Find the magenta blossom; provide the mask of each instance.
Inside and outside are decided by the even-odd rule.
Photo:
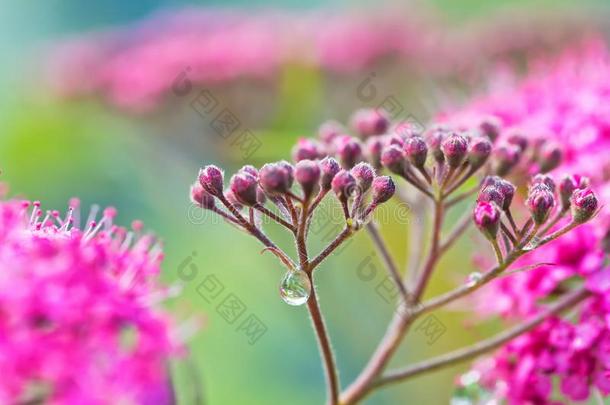
[[[107,207],[99,221],[91,214],[88,224],[78,227],[78,200],[72,200],[67,215],[61,216],[57,211],[43,212],[38,202],[7,200],[0,202],[0,375],[0,403],[106,404],[125,403],[145,403],[153,391],[168,392],[167,360],[181,349],[172,334],[170,320],[154,306],[172,291],[159,286],[157,280],[163,255],[153,236],[141,234],[141,223],[134,221],[134,232],[112,224],[116,211]],[[167,394],[163,403],[171,401]]]

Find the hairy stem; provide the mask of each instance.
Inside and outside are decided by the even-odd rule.
[[[346,227],[326,248],[313,259],[309,262],[308,271],[311,272],[325,259],[335,250],[346,240],[354,233],[350,227]]]
[[[317,339],[320,353],[323,363],[323,367],[325,371],[326,383],[328,391],[328,405],[337,405],[339,396],[339,380],[335,360],[327,330],[320,309],[317,299],[315,288],[312,275],[309,275],[312,286],[312,292],[307,302],[307,306],[311,317],[312,323]]]
[[[431,244],[425,264],[415,285],[414,291],[408,302],[401,303],[401,307],[395,312],[387,331],[371,358],[359,376],[346,390],[342,396],[341,403],[345,405],[356,403],[374,388],[370,385],[383,371],[398,348],[411,323],[413,318],[405,315],[410,313],[412,308],[418,301],[440,256],[439,251],[440,238],[443,216],[443,202],[435,200],[434,221]]]
[[[533,329],[551,316],[562,312],[571,308],[589,296],[588,292],[583,286],[556,302],[540,313],[529,320],[519,325],[513,327],[490,338],[477,343],[471,346],[460,349],[454,351],[398,370],[390,371],[373,384],[376,388],[387,384],[399,382],[405,379],[442,368],[450,366],[463,361],[468,360],[493,350],[499,347],[509,341]]]

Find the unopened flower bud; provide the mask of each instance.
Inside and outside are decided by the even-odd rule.
[[[330,157],[326,157],[320,161],[321,176],[320,179],[320,185],[322,189],[328,191],[331,187],[332,181],[335,176],[341,169],[339,164],[334,158]]]
[[[542,174],[536,174],[532,179],[531,183],[532,187],[538,185],[543,185],[547,187],[548,187],[551,192],[555,193],[556,189],[556,185],[554,180],[550,175]]]
[[[507,210],[509,209],[515,194],[516,188],[513,184],[506,180],[498,176],[487,176],[483,182],[483,189],[491,186],[497,190],[501,195],[503,199],[503,204],[499,207],[503,210]]]
[[[405,165],[406,163],[404,155],[401,149],[397,145],[392,145],[384,149],[381,155],[381,161],[382,165],[392,172],[399,175],[404,176]]]
[[[429,148],[436,162],[442,163],[445,159],[441,146],[444,140],[448,136],[448,131],[443,128],[438,127],[430,130],[425,133],[425,138]]]
[[[356,181],[349,171],[345,170],[342,170],[336,174],[332,181],[332,188],[337,197],[341,202],[345,203],[351,195],[355,189],[356,185]]]
[[[463,136],[457,133],[453,133],[443,140],[441,145],[441,149],[446,159],[449,166],[455,168],[459,167],[465,159],[467,153],[468,145],[467,139]]]
[[[394,195],[395,191],[395,185],[391,177],[387,176],[378,176],[373,180],[372,185],[372,201],[375,205],[383,203],[387,201]]]
[[[375,170],[369,163],[362,162],[353,167],[350,172],[356,181],[358,187],[361,193],[365,193],[370,188],[373,181],[375,177]]]
[[[521,150],[518,146],[510,144],[503,144],[494,149],[494,170],[498,176],[504,176],[510,172],[517,164],[521,157]]]
[[[571,203],[572,217],[574,222],[579,223],[584,223],[593,217],[598,207],[598,200],[594,192],[589,188],[584,188],[586,189],[575,190],[572,196]]]
[[[472,170],[476,170],[484,165],[488,159],[490,155],[492,150],[492,146],[491,142],[487,139],[483,137],[479,137],[472,140],[469,146],[468,155],[468,161],[472,169]]]
[[[365,144],[365,154],[369,162],[377,169],[381,168],[381,154],[383,147],[383,141],[378,137],[372,137],[367,140]]]
[[[364,138],[376,135],[384,134],[388,129],[390,122],[388,116],[383,110],[377,109],[360,109],[353,114],[350,120],[351,126],[360,136]]]
[[[403,145],[403,150],[407,158],[415,167],[422,168],[424,167],[427,157],[428,149],[427,145],[423,138],[417,135],[406,138]]]
[[[288,162],[284,160],[278,162],[278,165],[284,169],[286,171],[287,175],[287,184],[289,189],[291,188],[294,181],[294,166]]]
[[[491,116],[487,117],[480,122],[479,127],[481,134],[487,136],[492,143],[496,141],[500,134],[501,126],[500,121],[495,117]]]
[[[551,211],[555,204],[555,199],[553,194],[549,187],[538,183],[530,188],[526,202],[526,204],[530,212],[535,223],[539,225],[543,224],[548,218]]]
[[[505,203],[505,199],[503,194],[501,190],[495,185],[491,185],[483,188],[479,193],[477,200],[477,202],[486,202],[495,203],[499,208],[503,208]]]
[[[245,172],[234,174],[230,181],[230,189],[234,197],[242,204],[248,206],[254,206],[257,202],[257,190],[258,186],[256,178],[250,174]]]
[[[519,151],[523,152],[527,149],[528,143],[528,142],[527,138],[520,133],[518,132],[512,132],[506,139],[508,143],[516,146],[521,150]]]
[[[578,175],[567,175],[562,178],[559,184],[559,192],[561,200],[562,209],[567,210],[571,203],[572,194],[579,189],[583,189],[589,186],[589,179],[586,177]]]
[[[296,181],[300,184],[302,188],[304,193],[305,199],[308,199],[316,189],[318,186],[321,175],[321,171],[318,163],[312,160],[301,160],[296,164],[295,173],[295,177]]]
[[[240,172],[244,172],[249,174],[255,177],[256,178],[258,178],[258,171],[254,166],[250,165],[245,165],[238,171]]]
[[[263,166],[259,172],[259,182],[264,191],[268,194],[272,196],[286,193],[290,188],[292,182],[291,179],[291,174],[286,167],[281,165],[278,163],[270,163]]]
[[[485,201],[478,201],[473,212],[473,219],[477,227],[485,236],[487,238],[491,240],[495,240],[500,227],[500,212],[496,204]]]
[[[306,138],[302,138],[297,141],[297,144],[293,147],[292,152],[292,158],[294,162],[298,162],[305,159],[314,160],[318,158],[321,154],[321,150],[320,145],[316,141]]]
[[[549,172],[558,167],[562,160],[563,154],[561,147],[557,143],[553,142],[545,142],[542,146],[539,153],[539,166],[541,172],[545,173]]]
[[[224,174],[221,169],[214,165],[209,165],[200,170],[199,175],[199,181],[202,186],[206,191],[214,196],[221,196],[223,192],[224,184]]]
[[[354,166],[358,162],[362,160],[362,150],[361,143],[357,139],[350,137],[346,136],[336,140],[335,143],[336,150],[336,154],[343,168],[347,168],[348,169]]]
[[[318,130],[318,136],[321,141],[326,144],[331,144],[337,136],[341,135],[341,134],[345,133],[345,130],[341,124],[333,120],[329,120],[331,121],[327,121],[320,126]]]
[[[196,182],[191,185],[190,192],[190,197],[192,202],[198,206],[205,209],[212,209],[215,205],[215,198],[211,194],[204,190],[200,183]]]

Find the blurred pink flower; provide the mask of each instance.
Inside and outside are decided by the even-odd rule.
[[[593,295],[573,315],[574,320],[551,319],[533,331],[514,340],[494,355],[492,368],[486,368],[485,384],[512,404],[534,403],[539,404],[560,403],[552,400],[552,381],[555,376],[562,395],[572,401],[588,400],[593,386],[605,395],[610,393],[610,268],[600,243],[608,228],[608,215],[602,211],[598,217],[561,238],[535,250],[518,261],[512,268],[543,264],[499,279],[486,288],[475,298],[484,314],[499,313],[512,318],[525,317],[538,312],[541,302],[561,294],[565,283],[584,283]],[[563,147],[563,163],[552,172],[556,175],[575,173],[588,176],[598,191],[602,205],[610,198],[610,56],[601,42],[593,40],[580,47],[570,50],[555,60],[538,61],[534,70],[521,84],[498,89],[463,109],[444,114],[444,119],[458,125],[471,125],[490,115],[500,119],[504,134],[514,131],[529,135],[531,145],[543,139],[556,142]],[[476,367],[484,367],[484,361]]]
[[[173,339],[170,320],[153,306],[171,292],[156,284],[163,252],[152,236],[131,232],[112,224],[116,211],[108,207],[98,222],[91,214],[88,224],[78,228],[78,200],[72,200],[65,218],[55,211],[43,213],[38,202],[3,200],[0,204],[0,376],[0,403],[13,403],[34,400],[56,404],[76,404],[142,403],[147,400],[147,393],[167,384],[167,360],[178,353],[181,346]]]

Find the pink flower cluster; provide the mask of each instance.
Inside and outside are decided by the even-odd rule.
[[[78,229],[78,200],[72,200],[65,218],[56,211],[43,213],[38,202],[3,200],[0,204],[0,376],[0,403],[106,404],[117,403],[170,403],[171,392],[166,371],[168,358],[179,353],[180,346],[172,336],[169,319],[153,307],[170,291],[160,287],[157,283],[162,252],[151,235],[140,235],[142,223],[134,222],[133,232],[111,224],[117,211],[107,207],[98,223],[92,214],[86,227]]]
[[[591,25],[564,18],[518,27],[519,35],[515,35],[514,24],[500,24],[492,17],[492,23],[461,32],[428,18],[422,18],[423,12],[412,7],[407,10],[368,10],[360,12],[338,13],[315,11],[297,15],[285,12],[249,12],[187,9],[177,13],[155,16],[133,26],[75,38],[60,45],[54,53],[50,81],[64,95],[99,94],[113,104],[129,110],[146,111],[158,105],[164,95],[170,92],[177,76],[183,71],[196,84],[214,84],[241,79],[266,79],[277,77],[282,66],[293,64],[318,67],[326,71],[344,73],[360,71],[374,62],[394,58],[413,70],[443,75],[477,68],[482,60],[481,51],[490,59],[501,58],[533,48],[548,48],[581,35],[583,26]],[[552,31],[554,36],[543,35],[544,31]],[[536,25],[536,30],[526,29]]]
[[[514,404],[532,403],[539,404],[562,403],[552,400],[553,376],[558,376],[560,392],[573,401],[587,400],[595,387],[605,395],[610,394],[610,269],[602,244],[610,223],[603,209],[598,217],[561,238],[537,249],[515,263],[514,268],[527,268],[491,283],[479,297],[483,312],[501,313],[507,317],[522,317],[532,315],[540,309],[541,301],[558,296],[570,283],[585,283],[592,296],[569,320],[553,319],[501,349],[492,359],[479,364],[485,375],[485,383]],[[496,116],[508,133],[515,130],[528,135],[535,144],[536,139],[549,138],[561,144],[564,151],[563,162],[553,173],[557,175],[573,172],[588,176],[600,195],[600,202],[610,201],[610,56],[602,43],[595,41],[569,51],[556,60],[538,62],[534,71],[519,85],[497,90],[461,111],[447,113],[443,118],[455,124],[466,125],[488,115]],[[562,182],[558,187],[570,186]]]

